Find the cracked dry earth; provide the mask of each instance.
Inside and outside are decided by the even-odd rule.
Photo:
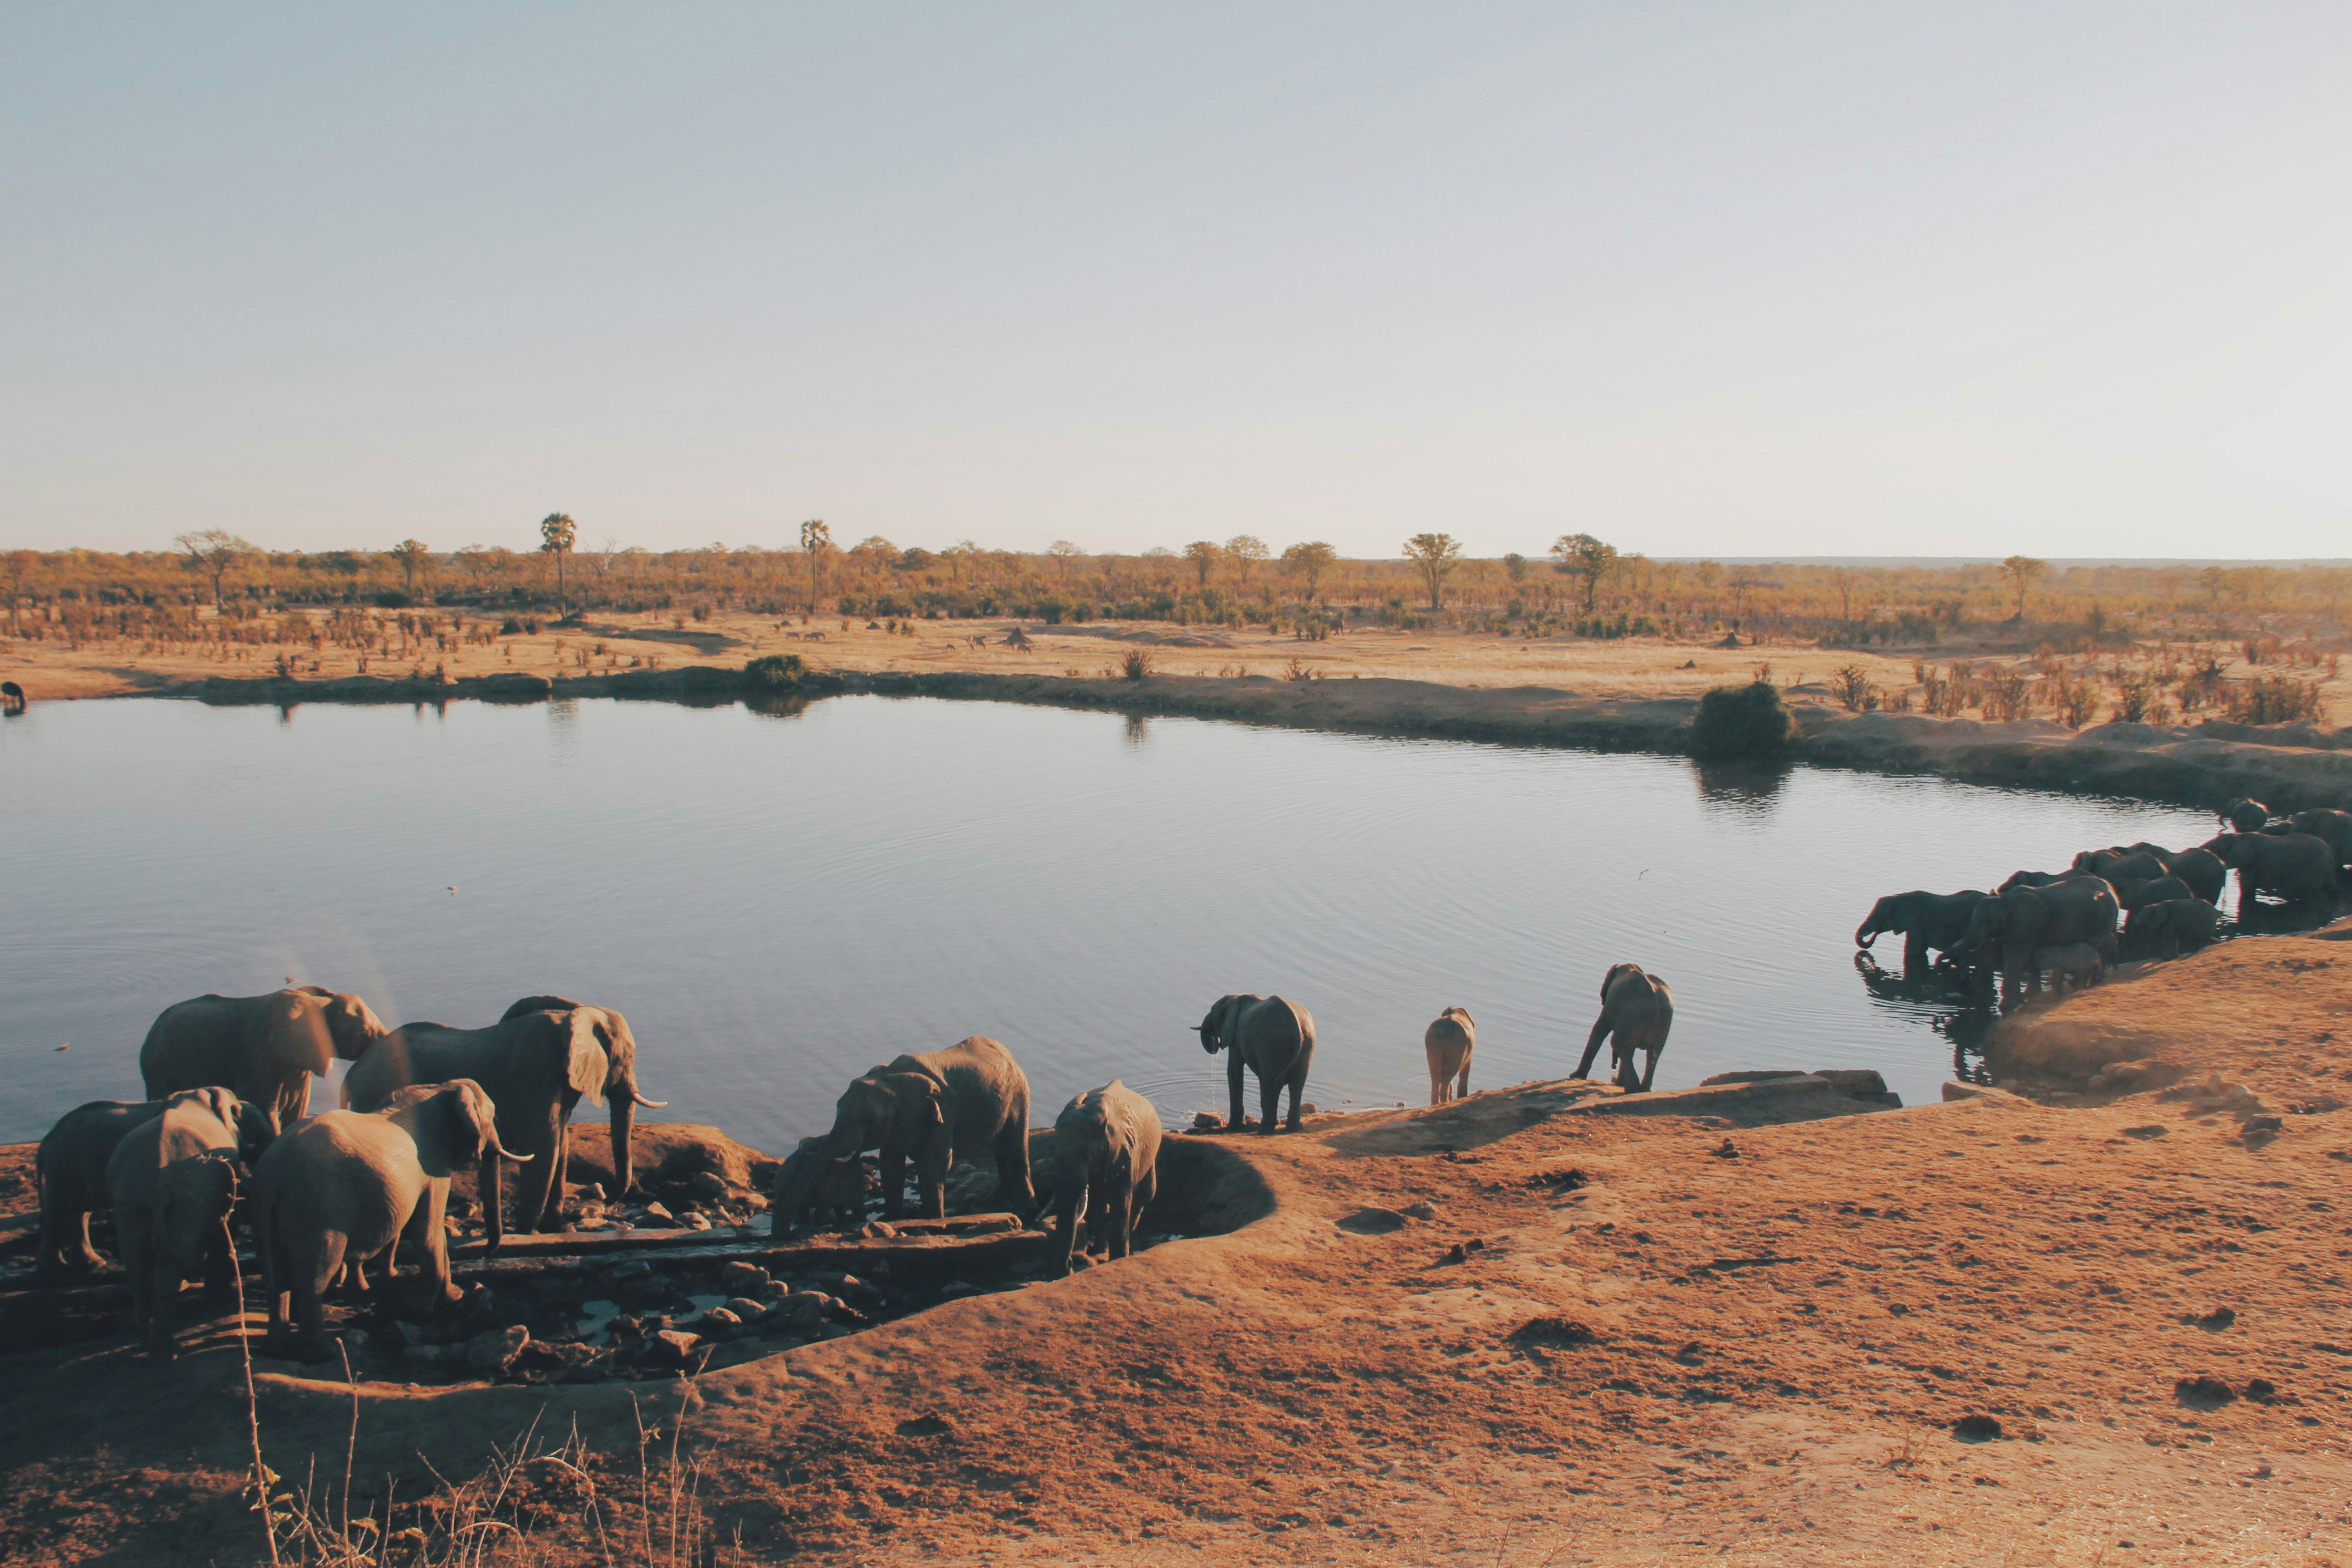
[[[361,1473],[452,1474],[530,1423],[576,1423],[589,1443],[633,1466],[632,1400],[702,1462],[701,1497],[747,1561],[852,1563],[1652,1564],[1656,1563],[2352,1564],[2352,1325],[2346,1322],[2347,1127],[2343,1110],[2311,1110],[2267,1144],[2149,1092],[2067,1110],[1998,1097],[1768,1127],[1573,1111],[1562,1085],[1528,1085],[1430,1110],[1317,1121],[1298,1136],[1224,1139],[1264,1174],[1275,1210],[1237,1233],[1169,1244],[1061,1281],[965,1299],[863,1333],[662,1384],[370,1390],[362,1420]],[[245,1424],[234,1355],[215,1341],[161,1373],[136,1364],[122,1339],[11,1359],[0,1550],[9,1561],[236,1562],[251,1525],[234,1495]],[[2298,1082],[2343,1079],[2344,967],[2305,964],[2263,1029]],[[349,1404],[341,1387],[265,1375],[264,1434],[278,1469],[340,1462]],[[1999,1436],[1956,1436],[1967,1416],[1997,1420]]]

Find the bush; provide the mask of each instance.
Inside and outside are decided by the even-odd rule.
[[[805,663],[797,654],[764,656],[751,661],[743,668],[746,683],[761,689],[790,689],[797,687],[805,672]]]
[[[1760,679],[1744,687],[1719,687],[1705,692],[1691,723],[1691,749],[1696,755],[1712,758],[1773,754],[1785,751],[1796,738],[1797,725],[1777,686]]]
[[[1125,679],[1130,681],[1142,681],[1152,673],[1152,662],[1149,653],[1139,648],[1131,648],[1123,655],[1122,667]]]

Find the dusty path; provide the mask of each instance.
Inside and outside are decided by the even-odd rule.
[[[702,1496],[754,1561],[1491,1563],[2340,1563],[2352,1560],[2352,1331],[2345,1327],[2350,1100],[2352,942],[2295,937],[2243,941],[2150,973],[2264,1024],[2202,1048],[2194,1019],[2165,1045],[2192,1079],[2224,1068],[2267,1098],[2301,1085],[2275,1138],[2244,1136],[2247,1111],[2143,1091],[2062,1108],[2000,1097],[1775,1126],[1588,1114],[1557,1084],[1480,1095],[1449,1109],[1319,1121],[1300,1136],[1233,1141],[1267,1184],[1274,1212],[1234,1234],[1170,1244],[1066,1280],[966,1299],[867,1332],[704,1374],[691,1388],[683,1449],[707,1466]],[[12,1421],[0,1437],[0,1557],[129,1563],[239,1560],[252,1524],[235,1499],[245,1434],[234,1359],[216,1329],[207,1348],[161,1372],[133,1363],[125,1340],[11,1358]],[[362,1475],[396,1474],[404,1497],[467,1465],[526,1425],[578,1421],[618,1497],[635,1463],[631,1392],[660,1425],[685,1392],[673,1384],[368,1392],[361,1426]],[[277,1469],[339,1468],[349,1408],[342,1391],[265,1365],[264,1436]],[[2145,1011],[2138,982],[2095,990],[2048,1017]],[[1384,1235],[1340,1225],[1364,1206],[1433,1212]],[[1969,1415],[1999,1420],[2000,1438],[1965,1441],[1952,1428]],[[2225,1400],[2176,1387],[2201,1376],[2226,1386]]]

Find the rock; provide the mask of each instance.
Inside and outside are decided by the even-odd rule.
[[[1318,1113],[1318,1107],[1313,1102],[1306,1102],[1298,1107],[1299,1112],[1302,1116],[1314,1115]]]
[[[770,1277],[765,1269],[748,1261],[735,1260],[725,1265],[719,1275],[720,1287],[737,1295],[751,1295],[769,1282]]]
[[[401,1352],[401,1361],[404,1365],[420,1370],[435,1370],[442,1364],[445,1355],[444,1348],[436,1345],[420,1344],[405,1347]]]
[[[767,1316],[770,1310],[767,1304],[745,1297],[738,1296],[730,1299],[723,1303],[723,1310],[731,1313],[740,1321],[747,1323],[758,1321]]]
[[[1403,1229],[1409,1222],[1406,1215],[1394,1210],[1378,1206],[1364,1206],[1357,1209],[1337,1221],[1338,1227],[1351,1234],[1363,1235],[1377,1235],[1389,1234]]]
[[[798,1331],[812,1328],[822,1322],[833,1302],[833,1298],[816,1291],[797,1291],[786,1296],[774,1311],[776,1318],[786,1326]]]
[[[2209,1374],[2201,1374],[2193,1378],[2185,1376],[2176,1379],[2175,1391],[2177,1401],[2183,1405],[2200,1408],[2215,1408],[2231,1402],[2237,1396],[2225,1381]]]
[[[1736,1159],[1739,1157],[1739,1152],[1733,1140],[1726,1137],[1718,1146],[1710,1152],[1712,1156],[1723,1159]]]
[[[520,1324],[479,1334],[464,1345],[462,1353],[467,1368],[478,1372],[505,1373],[530,1341],[529,1330]]]
[[[707,1231],[712,1228],[711,1221],[699,1212],[687,1214],[681,1222],[687,1228],[698,1231]]]
[[[430,1342],[429,1331],[414,1323],[394,1320],[383,1330],[388,1342],[395,1348],[404,1348],[424,1345]]]
[[[1997,1417],[1982,1414],[1971,1414],[1963,1416],[1954,1424],[1952,1430],[1954,1436],[1963,1441],[1980,1442],[2000,1438],[2003,1434],[2002,1425]]]
[[[650,1336],[642,1356],[643,1364],[657,1369],[693,1370],[709,1358],[709,1349],[697,1334],[665,1328]]]
[[[676,1221],[675,1216],[670,1209],[659,1202],[646,1204],[642,1212],[646,1217],[662,1222],[668,1225],[675,1225]]]
[[[606,1195],[604,1187],[600,1183],[590,1183],[579,1190],[578,1195],[583,1203],[603,1203]]]
[[[2275,1397],[2277,1391],[2275,1384],[2266,1378],[2256,1377],[2249,1380],[2244,1388],[2245,1397],[2258,1402],[2266,1403]]]
[[[459,1310],[468,1317],[488,1318],[497,1315],[497,1306],[495,1295],[488,1284],[477,1284],[466,1292]]]
[[[1947,1081],[1942,1085],[1941,1100],[1946,1102],[1977,1100],[1985,1100],[2022,1106],[2031,1103],[2016,1094],[2004,1089],[1958,1081]]]
[[[617,1287],[642,1279],[652,1274],[654,1267],[647,1261],[640,1258],[624,1261],[607,1271],[604,1277],[608,1285]]]
[[[716,1201],[725,1199],[729,1193],[728,1184],[719,1173],[706,1170],[694,1173],[687,1184],[690,1191],[698,1198]]]
[[[1597,1342],[1597,1336],[1590,1327],[1581,1322],[1555,1316],[1544,1316],[1530,1320],[1513,1331],[1508,1337],[1514,1341],[1563,1348],[1588,1346]]]
[[[2250,1117],[2242,1125],[2241,1131],[2242,1139],[2250,1143],[2266,1142],[2280,1135],[2284,1128],[2283,1118],[2273,1115]]]
[[[770,1306],[783,1300],[790,1292],[791,1288],[783,1282],[771,1279],[765,1281],[753,1293],[759,1300]]]
[[[2139,1140],[2150,1140],[2168,1135],[2168,1129],[2159,1124],[2146,1124],[2121,1129],[2121,1136]]]
[[[799,1276],[809,1283],[851,1299],[870,1301],[880,1300],[881,1293],[877,1288],[856,1277],[844,1273],[816,1271]]]
[[[1406,1216],[1424,1221],[1433,1221],[1441,1217],[1441,1211],[1425,1200],[1409,1205],[1402,1211]]]
[[[741,1316],[725,1306],[708,1309],[698,1321],[698,1327],[713,1337],[729,1336],[742,1327],[745,1321]]]
[[[371,1337],[365,1330],[354,1327],[343,1331],[340,1336],[346,1348],[354,1352],[364,1350],[371,1342]]]
[[[1223,1119],[1213,1112],[1202,1110],[1194,1112],[1191,1131],[1197,1132],[1219,1131],[1223,1126]]]
[[[2208,1312],[2192,1320],[2197,1326],[2218,1331],[2226,1329],[2234,1324],[2238,1316],[2234,1310],[2225,1306],[2218,1306]]]

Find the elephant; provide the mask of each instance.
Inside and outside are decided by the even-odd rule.
[[[2319,838],[2329,844],[2334,850],[2339,868],[2352,863],[2352,812],[2331,808],[2315,808],[2297,813],[2282,825],[2273,825],[2263,829],[2266,834],[2300,833]]]
[[[2119,887],[2125,882],[2149,880],[2168,875],[2170,870],[2159,854],[2147,848],[2116,847],[2109,849],[2080,852],[2074,857],[2070,868],[2074,871],[2098,876]]]
[[[1424,1045],[1431,1082],[1431,1104],[1435,1105],[1466,1095],[1471,1060],[1475,1047],[1475,1025],[1465,1009],[1451,1005],[1425,1029]]]
[[[583,1095],[593,1105],[609,1098],[615,1202],[625,1195],[633,1180],[630,1149],[635,1107],[662,1108],[639,1093],[634,1071],[635,1039],[625,1018],[611,1010],[544,994],[520,999],[490,1027],[465,1031],[428,1021],[404,1025],[353,1065],[342,1085],[342,1105],[358,1112],[380,1110],[398,1089],[465,1078],[478,1085],[497,1109],[501,1143],[532,1159],[531,1168],[517,1183],[515,1228],[524,1232],[559,1229],[568,1158],[567,1123]]]
[[[2192,896],[2217,905],[2226,887],[2227,869],[2211,851],[2193,847],[2177,851],[2156,851],[2168,871],[2189,886]]]
[[[1107,1232],[1109,1257],[1121,1259],[1131,1255],[1134,1224],[1157,1194],[1156,1163],[1163,1132],[1158,1114],[1148,1100],[1116,1079],[1102,1088],[1076,1095],[1058,1115],[1048,1145],[1048,1178],[1055,1226],[1049,1273],[1055,1278],[1068,1275],[1082,1216],[1091,1215],[1099,1232]]]
[[[772,1186],[771,1207],[774,1235],[783,1235],[808,1220],[814,1228],[828,1218],[844,1227],[853,1227],[864,1222],[866,1199],[873,1184],[872,1176],[861,1158],[837,1163],[829,1155],[824,1137],[802,1138],[793,1152],[780,1164]]]
[[[1604,1037],[1612,1039],[1612,1078],[1626,1092],[1648,1092],[1672,1026],[1674,1005],[1673,993],[1663,978],[1646,973],[1636,964],[1622,962],[1609,968],[1601,989],[1603,1007],[1591,1030],[1573,1078],[1586,1079]],[[1636,1051],[1647,1053],[1646,1068],[1637,1079],[1633,1067]]]
[[[2214,906],[2201,900],[2173,900],[2143,904],[2130,914],[2124,929],[2125,951],[2142,958],[2169,959],[2203,947],[2217,940],[2221,917]]]
[[[2175,876],[2168,874],[2143,880],[2107,879],[2116,894],[2120,909],[2127,914],[2149,903],[2195,898],[2193,891],[2184,880]]]
[[[387,1032],[379,1018],[358,995],[305,984],[252,997],[205,995],[170,1005],[154,1020],[141,1048],[140,1061],[147,1099],[156,1100],[178,1090],[216,1085],[231,1089],[239,1099],[268,1107],[279,1131],[307,1114],[310,1076],[326,1077],[332,1059],[357,1060]]]
[[[67,1113],[45,1135],[37,1151],[34,1167],[41,1215],[37,1271],[47,1279],[68,1271],[94,1269],[104,1266],[89,1241],[89,1215],[110,1206],[107,1167],[116,1149],[131,1130],[162,1115],[169,1100],[91,1101]],[[237,1158],[249,1166],[274,1135],[268,1113],[261,1105],[237,1100],[226,1089],[214,1088],[194,1092],[215,1097],[215,1113],[233,1123],[237,1133]]]
[[[292,1320],[295,1358],[316,1363],[332,1353],[324,1328],[322,1293],[348,1262],[356,1277],[366,1261],[383,1254],[388,1277],[397,1241],[405,1234],[425,1252],[425,1310],[459,1299],[450,1271],[445,1220],[450,1176],[457,1170],[478,1166],[490,1249],[499,1244],[499,1161],[530,1159],[509,1152],[499,1138],[496,1106],[478,1083],[462,1079],[404,1087],[374,1111],[332,1110],[305,1121],[276,1141],[260,1161],[253,1182],[252,1228],[262,1267],[272,1340],[282,1342]]]
[[[1989,895],[1978,889],[1942,894],[1916,890],[1880,898],[1853,934],[1856,947],[1868,950],[1878,935],[1892,931],[1905,934],[1904,967],[1907,973],[1924,968],[1930,950],[1949,954],[1956,947],[1977,904]]]
[[[238,1153],[268,1126],[266,1111],[240,1101],[225,1088],[208,1087],[168,1095],[155,1114],[133,1121],[122,1133],[105,1163],[106,1190],[115,1217],[118,1245],[133,1293],[133,1324],[144,1331],[145,1350],[151,1360],[174,1360],[174,1303],[182,1283],[203,1273],[215,1283],[227,1283],[235,1263],[226,1226],[236,1195]]]
[[[2238,834],[2261,832],[2272,819],[2270,810],[2263,803],[2242,797],[2231,801],[2217,814],[2218,820]]]
[[[2066,882],[2087,879],[2105,880],[2094,872],[2070,869],[2058,872],[2016,871],[1996,887],[1993,896],[2000,896],[2020,889],[2042,889]]]
[[[1299,1131],[1303,1089],[1308,1074],[1316,1038],[1314,1021],[1306,1008],[1277,996],[1261,998],[1254,994],[1226,994],[1214,1004],[1195,1030],[1209,1055],[1226,1049],[1230,1109],[1229,1128],[1238,1132],[1244,1125],[1244,1072],[1254,1072],[1258,1079],[1261,1101],[1260,1135],[1274,1134],[1284,1088],[1289,1089],[1288,1131]]]
[[[1964,951],[1976,953],[1990,943],[1997,945],[1999,968],[2004,984],[2013,995],[2022,981],[2038,989],[2040,976],[2029,965],[2036,948],[2089,942],[2105,953],[2114,951],[2120,908],[2113,889],[2103,879],[2077,874],[2040,887],[2014,887],[1979,903],[1961,942]]]
[[[2289,902],[2332,898],[2337,889],[2336,849],[2326,840],[2309,834],[2291,833],[2281,835],[2259,833],[2221,834],[2203,846],[2241,876],[2241,904],[2249,903],[2261,892],[2274,892]]]
[[[988,1148],[996,1157],[999,1199],[1008,1209],[1034,1203],[1027,1145],[1030,1092],[1028,1080],[1006,1047],[992,1038],[973,1036],[938,1052],[901,1055],[886,1066],[877,1066],[852,1082],[837,1100],[835,1124],[824,1137],[824,1152],[837,1165],[856,1162],[867,1149],[878,1150],[885,1218],[897,1219],[903,1214],[907,1161],[914,1160],[921,1215],[935,1218],[945,1216],[945,1179],[955,1159]],[[790,1214],[807,1201],[806,1188],[823,1169],[813,1162],[789,1184],[780,1176],[772,1206]]]
[[[11,713],[22,713],[27,706],[27,699],[24,689],[15,680],[0,681],[0,710]]]
[[[2053,991],[2068,982],[2077,990],[2098,984],[2104,976],[2105,965],[2099,949],[2088,942],[2037,949],[2030,961],[2034,970],[2049,972]]]

